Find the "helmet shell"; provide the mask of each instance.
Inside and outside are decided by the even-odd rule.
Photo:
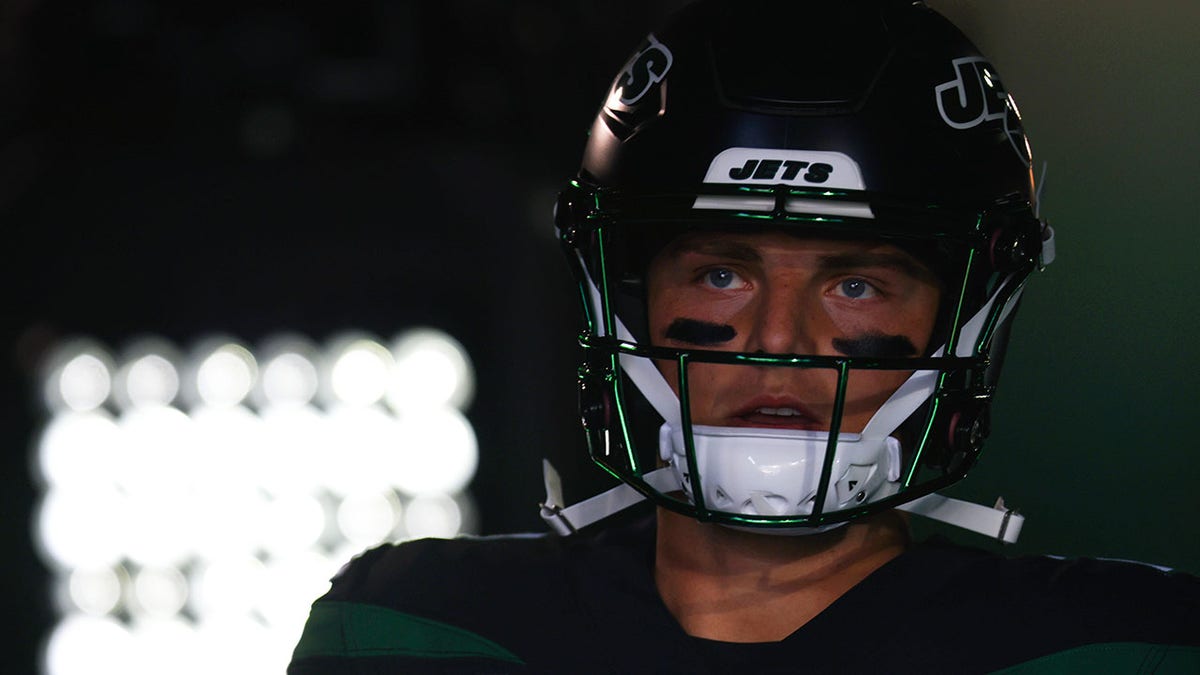
[[[1030,154],[1017,109],[994,68],[953,24],[919,2],[853,0],[821,3],[750,0],[738,3],[703,1],[690,6],[666,27],[645,39],[615,79],[589,135],[579,179],[586,185],[653,191],[693,190],[702,183],[713,159],[729,147],[842,153],[857,164],[865,191],[923,203],[976,208],[1000,200],[1033,201]],[[764,169],[748,180],[759,184],[782,178],[783,166],[770,175]],[[813,187],[822,187],[821,172],[808,172]]]

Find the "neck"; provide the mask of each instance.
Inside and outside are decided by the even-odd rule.
[[[659,508],[654,577],[664,603],[686,632],[696,637],[733,642],[763,642],[780,640],[801,627],[860,581],[903,551],[909,541],[907,521],[898,512],[883,512],[825,533],[802,536],[777,536],[740,531],[700,521]]]

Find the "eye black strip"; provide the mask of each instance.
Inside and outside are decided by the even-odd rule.
[[[676,318],[667,328],[665,332],[665,338],[700,346],[709,346],[716,345],[731,341],[737,335],[733,326],[712,323],[689,318]]]
[[[914,356],[919,351],[908,337],[901,335],[887,335],[879,333],[868,333],[854,338],[833,338],[833,349],[844,355],[854,357],[868,357],[881,358]]]

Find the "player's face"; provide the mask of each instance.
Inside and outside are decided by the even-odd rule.
[[[654,258],[647,273],[650,330],[653,342],[662,346],[764,353],[890,357],[921,355],[928,346],[941,293],[937,280],[924,265],[897,247],[879,242],[800,238],[780,232],[751,233],[707,232],[682,235]],[[692,419],[695,424],[829,430],[838,379],[834,370],[785,367],[751,367],[696,363],[687,369]],[[841,431],[860,432],[881,404],[909,377],[910,371],[852,370],[847,383]],[[667,361],[658,364],[673,388],[677,388],[678,364]]]

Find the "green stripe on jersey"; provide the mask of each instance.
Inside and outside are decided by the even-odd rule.
[[[449,659],[466,657],[487,658],[523,664],[521,659],[499,645],[481,636],[454,626],[374,605],[331,601],[315,602],[293,656],[294,660],[317,656],[354,657],[395,655],[400,656]]]
[[[1200,672],[1200,647],[1125,642],[1093,644],[1067,650],[1042,657],[998,671],[993,675],[1043,675],[1069,673],[1118,673],[1168,675],[1194,675]]]

